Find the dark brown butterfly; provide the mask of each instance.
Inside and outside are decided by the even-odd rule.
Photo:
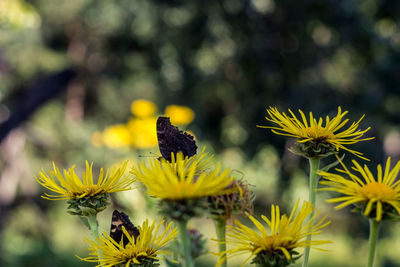
[[[197,148],[195,141],[193,136],[186,132],[180,131],[177,127],[172,125],[169,117],[159,117],[156,126],[158,142],[160,152],[163,158],[171,162],[171,153],[175,154],[180,151],[183,153],[184,157],[190,157],[196,154]]]
[[[136,240],[140,234],[139,229],[133,225],[128,216],[123,212],[119,212],[115,209],[112,215],[110,234],[110,235],[118,244],[121,240],[124,234],[122,228],[123,225],[128,232],[132,237],[133,235],[135,242]],[[126,246],[129,242],[129,241],[125,236],[123,240],[124,246]]]

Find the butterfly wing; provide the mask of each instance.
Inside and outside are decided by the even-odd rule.
[[[110,236],[118,243],[121,241],[123,234],[122,226],[124,226],[127,231],[130,235],[134,237],[135,241],[138,237],[140,233],[138,228],[133,225],[129,218],[125,213],[114,210],[112,217],[110,233]],[[129,242],[128,238],[124,238],[124,246],[126,246]]]
[[[172,125],[169,117],[159,117],[156,124],[157,135],[160,152],[163,158],[171,162],[171,155],[172,151],[175,154],[181,151],[186,158],[186,156],[190,157],[196,154],[197,150],[197,146],[195,142],[194,137],[186,132],[180,131],[177,127]]]

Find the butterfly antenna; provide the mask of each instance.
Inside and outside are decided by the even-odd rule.
[[[152,152],[150,152],[148,153],[152,155],[138,155],[139,158],[146,157],[153,157],[151,158],[158,157],[156,158],[160,157],[160,155],[156,153]]]

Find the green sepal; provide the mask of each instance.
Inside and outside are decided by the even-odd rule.
[[[173,262],[167,259],[165,259],[166,266],[169,267],[179,267],[183,266],[181,264],[177,262]]]
[[[330,143],[327,142],[323,139],[319,140],[317,139],[315,140],[311,140],[304,143],[298,143],[289,149],[292,153],[308,158],[324,158],[338,153],[336,150],[335,146]]]
[[[89,228],[90,230],[90,225],[89,225],[87,217],[81,216],[79,216],[79,218],[83,224]],[[66,212],[71,213],[69,211]]]
[[[192,218],[202,216],[206,210],[205,198],[199,198],[195,199],[172,200],[166,199],[160,200],[159,204],[160,212],[166,216],[174,220],[181,221],[187,221]]]
[[[280,251],[263,251],[257,254],[253,259],[251,263],[251,264],[255,264],[256,266],[263,267],[284,267],[294,263],[297,260],[302,256],[296,251],[292,250],[288,250],[289,254],[291,255],[291,259],[287,259],[285,255]]]
[[[382,208],[382,222],[383,220],[396,221],[400,221],[400,214],[397,213],[396,209],[391,206],[391,205],[383,203]],[[367,201],[363,203],[355,203],[352,212],[359,213],[363,216],[369,219],[376,219],[376,203],[374,203],[370,213],[366,216],[364,215],[365,209],[367,205]]]
[[[72,215],[84,216],[95,215],[100,212],[107,208],[108,205],[110,205],[110,199],[109,194],[97,194],[99,195],[91,196],[87,196],[80,198],[76,198],[67,200],[68,208],[67,212]]]
[[[140,264],[136,264],[132,262],[128,265],[131,267],[153,267],[160,266],[159,262],[158,264],[158,259],[143,257],[139,257],[138,259],[140,262]],[[124,267],[127,265],[124,263],[119,264],[114,266],[120,267]]]

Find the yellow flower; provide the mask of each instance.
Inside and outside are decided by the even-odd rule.
[[[220,173],[220,167],[218,166],[211,171],[205,170],[212,165],[212,157],[208,157],[204,150],[201,153],[192,157],[188,157],[184,158],[182,153],[172,154],[171,163],[163,158],[159,159],[155,159],[151,160],[149,168],[143,163],[132,168],[131,173],[142,183],[146,186],[149,195],[162,199],[175,200],[179,200],[201,198],[207,196],[228,194],[237,188],[226,189],[234,180],[229,175],[229,169]]]
[[[313,210],[312,204],[308,202],[304,202],[299,212],[295,216],[299,201],[297,201],[289,217],[285,214],[280,214],[279,206],[272,205],[271,210],[271,220],[262,214],[261,218],[267,225],[266,227],[254,217],[248,214],[247,215],[257,229],[257,231],[235,220],[235,226],[228,226],[231,231],[227,233],[227,238],[226,243],[235,247],[221,253],[220,256],[227,255],[228,257],[238,255],[250,253],[250,255],[241,266],[243,266],[254,256],[252,262],[264,267],[266,261],[276,260],[278,266],[287,266],[285,265],[279,265],[285,263],[292,262],[297,254],[294,250],[300,247],[311,247],[332,242],[324,240],[313,240],[307,241],[306,238],[309,234],[316,235],[321,234],[321,229],[328,225],[331,221],[326,221],[324,218],[315,223],[315,215],[309,218]],[[221,259],[218,264],[223,263],[223,258]]]
[[[131,110],[132,114],[140,118],[149,117],[153,116],[157,110],[157,106],[152,102],[147,100],[142,99],[138,99],[138,100],[133,101],[130,108],[131,108]]]
[[[41,23],[41,18],[34,6],[26,1],[22,0],[2,0],[0,3],[0,19],[1,23],[6,25],[9,24],[18,28],[31,28],[35,29],[39,27]]]
[[[144,149],[145,148],[151,148],[158,145],[156,130],[155,129],[157,118],[153,117],[149,117],[147,118],[132,118],[128,123],[128,128],[131,134],[131,143],[132,147]]]
[[[335,169],[338,171],[350,177],[350,179],[343,178],[341,174],[335,174],[322,171],[317,172],[326,180],[319,182],[329,187],[319,189],[326,191],[334,191],[343,194],[344,196],[331,199],[328,202],[334,203],[343,202],[334,209],[338,209],[354,204],[362,207],[364,216],[375,217],[377,221],[381,221],[384,217],[385,213],[391,213],[395,210],[400,215],[400,181],[396,179],[400,170],[400,161],[398,161],[394,168],[390,171],[390,156],[386,163],[384,172],[380,163],[377,167],[377,177],[376,179],[365,164],[364,168],[354,160],[352,169],[359,174],[354,174],[342,163],[343,169]]]
[[[160,259],[158,255],[169,253],[165,248],[168,244],[177,237],[177,229],[172,227],[172,222],[167,225],[166,226],[164,231],[161,230],[161,226],[164,225],[164,220],[157,224],[155,220],[150,226],[147,219],[142,225],[138,227],[140,233],[135,242],[135,238],[128,233],[124,227],[122,227],[124,235],[120,242],[118,243],[106,233],[95,241],[91,240],[86,240],[89,244],[90,256],[85,258],[80,258],[81,260],[89,262],[97,262],[99,266],[109,267],[121,264],[125,264],[125,266],[132,266],[129,264],[141,264],[145,262],[153,262]],[[130,241],[124,246],[123,241],[124,239]],[[145,265],[149,267],[153,265]]]
[[[298,138],[297,142],[302,146],[300,150],[308,157],[313,157],[321,155],[326,155],[333,151],[341,149],[345,150],[363,159],[366,159],[361,152],[348,149],[345,145],[353,144],[359,142],[373,139],[375,137],[365,138],[360,138],[371,128],[369,127],[364,130],[357,129],[364,115],[356,122],[353,122],[347,129],[343,130],[341,129],[347,124],[348,119],[343,120],[343,118],[349,111],[342,112],[340,107],[338,107],[338,112],[336,116],[331,119],[326,115],[325,125],[323,127],[323,118],[316,119],[310,111],[308,122],[304,113],[300,109],[301,120],[297,118],[295,114],[289,109],[290,116],[289,116],[283,112],[281,114],[276,108],[270,107],[267,111],[269,116],[265,119],[278,125],[277,127],[263,126],[257,126],[263,128],[270,128],[275,134]]]
[[[93,146],[97,147],[101,147],[103,144],[103,134],[101,132],[97,131],[95,132],[91,135],[91,142]]]
[[[110,126],[104,130],[103,135],[103,143],[110,148],[116,148],[127,147],[130,145],[131,141],[131,134],[127,126],[123,124],[118,124]]]
[[[124,176],[128,162],[126,161],[121,167],[112,169],[110,173],[108,168],[105,175],[102,167],[96,184],[93,179],[92,167],[93,163],[90,165],[86,160],[86,171],[82,174],[83,178],[83,181],[78,177],[74,170],[75,166],[73,166],[67,170],[64,168],[63,175],[53,162],[53,171],[49,171],[49,175],[42,169],[38,176],[35,176],[36,181],[43,186],[57,194],[49,194],[45,193],[42,197],[46,199],[52,200],[75,199],[79,199],[90,196],[96,196],[102,194],[117,192],[131,189],[130,184],[135,181],[129,176]]]
[[[185,125],[191,123],[194,119],[195,114],[194,114],[193,110],[188,107],[184,106],[174,105],[170,105],[166,107],[165,112],[165,116],[170,118],[172,124]]]

